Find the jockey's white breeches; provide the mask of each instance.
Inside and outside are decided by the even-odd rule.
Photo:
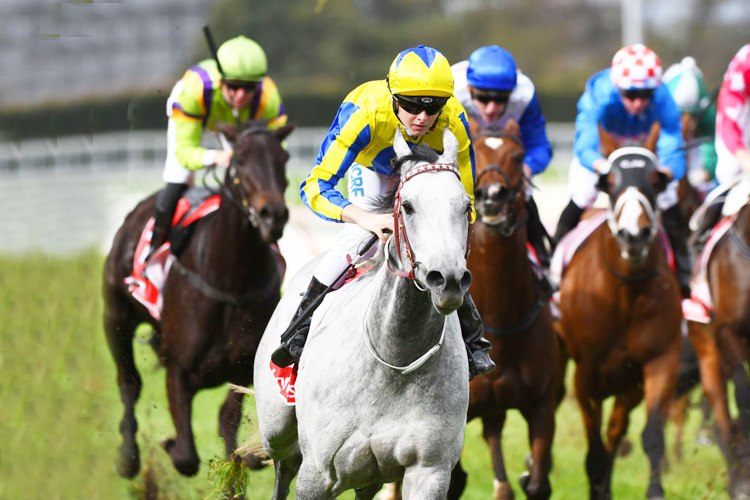
[[[344,227],[335,240],[333,245],[319,262],[313,274],[322,284],[333,285],[336,289],[343,284],[344,278],[336,281],[339,276],[347,267],[350,261],[356,258],[358,247],[370,238],[372,234],[354,223],[344,223]],[[358,207],[371,212],[380,198],[388,194],[398,180],[397,176],[382,175],[355,163],[349,169],[347,173],[348,185],[348,198],[351,203]],[[364,257],[369,258],[377,252],[378,245],[373,245]]]
[[[599,179],[599,174],[592,171],[581,165],[577,158],[574,157],[569,168],[568,179],[568,192],[571,199],[575,205],[582,209],[589,208],[593,206],[598,196],[598,192],[596,185]],[[665,190],[657,196],[657,206],[661,211],[665,211],[678,203],[678,195],[677,193],[679,181],[673,179],[667,186]]]
[[[733,153],[732,154],[718,135],[717,134],[715,141],[715,145],[717,156],[717,162],[715,176],[719,184],[725,184],[733,182],[742,171],[741,165]]]

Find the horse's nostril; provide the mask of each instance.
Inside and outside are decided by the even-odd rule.
[[[272,213],[271,212],[267,206],[263,206],[259,212],[259,216],[263,219],[267,219],[271,217]]]
[[[645,241],[649,239],[651,235],[651,228],[647,228],[643,227],[645,228],[641,228],[639,234],[639,238],[641,241]]]
[[[438,271],[432,270],[427,273],[425,279],[428,286],[432,288],[440,288],[444,286],[446,281],[444,276]]]
[[[468,290],[472,282],[472,275],[470,271],[466,270],[463,274],[460,280],[460,285],[462,290]]]

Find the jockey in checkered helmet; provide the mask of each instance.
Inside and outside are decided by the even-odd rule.
[[[596,186],[599,176],[609,172],[608,152],[600,141],[600,130],[612,139],[617,147],[632,146],[644,146],[655,124],[659,123],[659,134],[656,149],[659,164],[658,168],[668,174],[670,181],[667,187],[657,198],[657,204],[662,216],[662,221],[675,252],[676,272],[683,295],[688,297],[691,266],[686,244],[687,230],[683,214],[678,204],[677,191],[678,182],[686,173],[680,110],[666,87],[662,83],[662,64],[654,51],[639,42],[619,49],[614,56],[610,67],[595,74],[586,83],[585,94],[579,99],[574,142],[574,158],[568,173],[568,191],[572,199],[561,215],[554,238],[559,242],[567,232],[577,225],[583,210],[592,206],[598,194]]]

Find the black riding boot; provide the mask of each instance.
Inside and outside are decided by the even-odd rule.
[[[691,237],[689,242],[691,251],[693,258],[697,260],[715,225],[719,222],[724,202],[722,197],[707,207],[701,219],[698,227]]]
[[[690,257],[687,246],[687,223],[679,205],[675,205],[662,213],[662,223],[667,233],[667,235],[674,252],[675,262],[675,271],[683,298],[690,298],[690,283],[692,266]]]
[[[567,233],[577,226],[584,210],[580,208],[571,200],[562,212],[553,238],[556,246]]]
[[[312,314],[319,304],[320,300],[302,319],[302,315],[309,306],[328,291],[329,287],[321,283],[313,276],[307,290],[302,298],[299,306],[286,331],[282,334],[280,347],[275,350],[271,357],[272,362],[280,367],[284,367],[288,366],[294,362],[299,362],[310,328]],[[298,319],[302,321],[294,326]]]
[[[171,226],[172,219],[178,202],[180,198],[188,186],[186,184],[172,183],[168,183],[166,186],[157,196],[155,204],[155,220],[149,250],[146,259],[147,262],[156,251],[167,239]]]
[[[537,206],[533,198],[526,199],[526,208],[528,213],[527,226],[527,238],[539,257],[540,263],[544,269],[549,269],[551,258],[550,254],[553,248],[548,249],[545,240],[550,241],[549,235],[541,222]]]
[[[495,369],[495,364],[489,356],[489,351],[492,346],[490,342],[484,338],[484,327],[478,311],[469,293],[464,296],[464,302],[457,310],[462,336],[466,346],[469,363],[469,379],[471,380],[474,376],[489,372]]]

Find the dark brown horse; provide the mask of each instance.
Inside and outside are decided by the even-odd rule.
[[[141,201],[128,216],[116,235],[104,268],[104,326],[109,346],[117,367],[117,377],[124,408],[120,429],[123,439],[119,452],[118,473],[130,479],[140,471],[139,449],[136,440],[137,424],[134,409],[141,390],[141,380],[134,361],[132,342],[136,326],[143,322],[153,325],[156,340],[153,344],[167,372],[167,391],[176,437],[163,443],[176,469],[186,476],[198,472],[199,462],[191,427],[191,402],[197,391],[229,382],[244,386],[252,384],[253,361],[260,338],[280,297],[281,277],[277,252],[270,246],[281,237],[288,215],[284,199],[286,184],[285,165],[289,155],[282,147],[282,142],[295,127],[289,126],[271,131],[262,122],[252,122],[239,127],[225,126],[221,129],[234,146],[235,155],[221,188],[221,206],[211,218],[198,224],[190,240],[166,279],[161,321],[155,320],[141,304],[132,298],[123,280],[132,273],[134,255],[141,232],[154,211],[155,195]],[[243,394],[230,391],[220,411],[219,431],[224,440],[227,456],[231,456],[236,447],[236,434],[241,416]]]
[[[470,121],[476,160],[477,175],[475,191],[477,218],[472,237],[472,251],[467,262],[473,276],[472,295],[482,316],[488,338],[492,344],[491,356],[498,368],[471,381],[468,420],[481,417],[484,437],[490,449],[496,480],[494,499],[514,499],[506,474],[502,450],[502,431],[508,409],[518,409],[528,423],[531,452],[530,471],[521,476],[521,487],[529,499],[548,499],[552,493],[548,477],[552,463],[551,449],[555,427],[555,409],[563,381],[559,367],[558,342],[553,329],[549,300],[535,275],[528,257],[526,223],[525,193],[526,183],[523,173],[524,149],[519,136],[519,125],[511,120],[502,131],[479,131],[476,122]],[[459,462],[453,472],[452,492],[457,499],[467,478]]]
[[[601,177],[600,186],[609,196],[608,221],[597,228],[573,257],[562,280],[560,291],[560,323],[568,351],[576,363],[575,378],[576,395],[585,425],[589,446],[586,458],[586,469],[590,484],[590,500],[610,498],[610,484],[615,452],[628,427],[630,411],[646,396],[647,423],[642,435],[643,446],[650,461],[651,471],[647,498],[662,498],[661,470],[664,453],[664,425],[677,376],[680,348],[680,291],[675,277],[668,265],[658,237],[655,203],[656,196],[666,185],[666,177],[657,171],[654,156],[641,148],[627,148],[631,153],[616,161],[609,174]],[[613,394],[616,398],[607,430],[608,444],[602,441],[602,401]]]

